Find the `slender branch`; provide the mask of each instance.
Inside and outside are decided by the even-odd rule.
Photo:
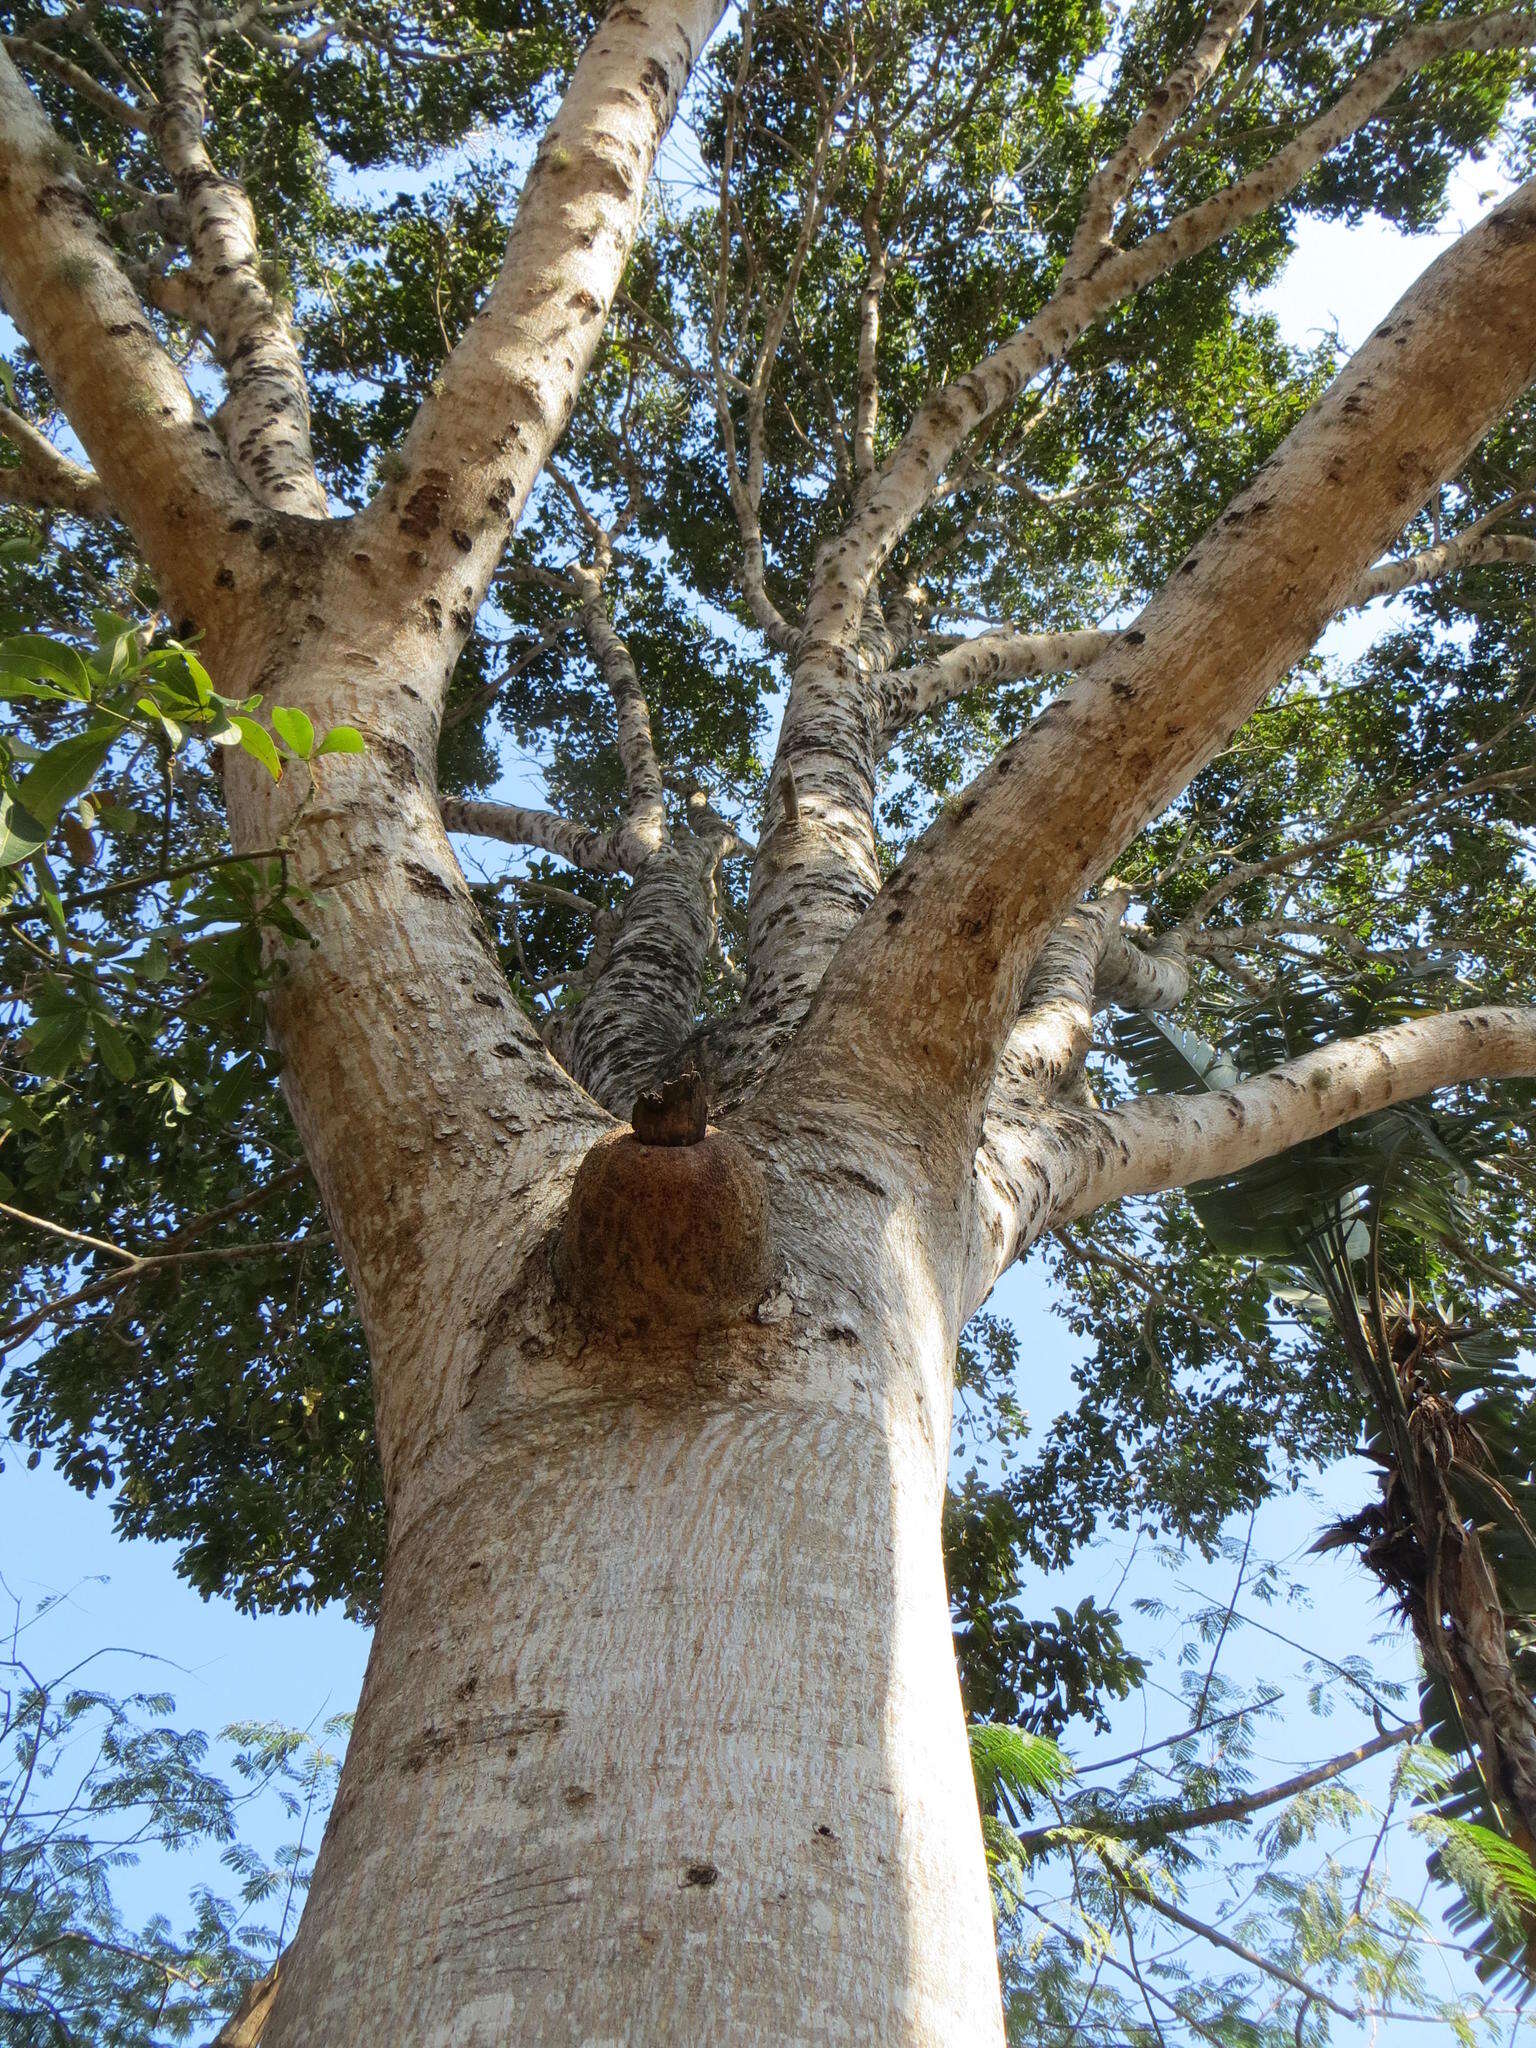
[[[306,380],[291,324],[264,279],[255,215],[242,185],[218,172],[205,142],[207,112],[200,0],[167,0],[161,16],[162,97],[155,125],[161,153],[181,201],[198,311],[227,382],[228,395],[217,419],[241,476],[264,504],[312,518],[327,517],[327,496],[314,471]]]
[[[1378,2014],[1376,2010],[1347,2006],[1327,1992],[1315,1987],[1274,1959],[1265,1957],[1217,1928],[1189,1914],[1170,1900],[1131,1878],[1124,1872],[1116,1872],[1116,1877],[1133,1899],[1187,1931],[1230,1953],[1263,1975],[1271,1977],[1339,2016],[1358,2023]],[[1386,2016],[1387,2009],[1381,2008],[1379,2016]]]
[[[98,112],[129,131],[148,131],[152,124],[152,110],[123,99],[78,65],[33,35],[11,35],[0,39],[6,52],[18,63],[35,66],[49,72],[85,100]]]
[[[1426,23],[1406,30],[1384,54],[1368,62],[1330,108],[1303,128],[1261,167],[1126,250],[1103,245],[1093,266],[1066,274],[1061,287],[1038,315],[967,374],[930,395],[842,535],[822,551],[805,628],[808,639],[846,640],[857,631],[868,589],[904,533],[923,509],[956,451],[1113,307],[1276,203],[1382,107],[1412,74],[1450,52],[1512,50],[1536,42],[1536,21],[1527,13],[1507,13]]]
[[[575,579],[580,599],[583,631],[609,690],[615,712],[618,746],[628,789],[628,815],[620,833],[626,842],[626,867],[634,868],[665,843],[667,836],[664,792],[648,708],[628,643],[615,631],[603,599],[603,573],[612,557],[605,537],[597,571],[577,569]]]
[[[240,1263],[263,1258],[301,1254],[312,1247],[331,1243],[330,1231],[321,1228],[296,1238],[139,1256],[72,1292],[45,1304],[0,1329],[0,1353],[24,1341],[45,1324],[115,1293],[154,1272],[187,1265]]]
[[[439,801],[443,824],[451,832],[494,839],[506,844],[539,848],[574,866],[598,873],[623,873],[629,866],[622,827],[603,832],[588,829],[553,813],[490,801],[446,796]]]
[[[1069,279],[1089,271],[1111,247],[1116,212],[1158,154],[1173,129],[1221,65],[1232,42],[1253,9],[1256,0],[1220,0],[1189,56],[1150,96],[1147,109],[1133,125],[1122,144],[1088,182],[1064,273]]]
[[[1351,1771],[1365,1762],[1422,1734],[1422,1722],[1410,1722],[1378,1734],[1353,1748],[1274,1785],[1199,1807],[1170,1806],[1129,1814],[1112,1811],[1094,1812],[1051,1826],[1021,1831],[1017,1839],[1025,1849],[1048,1848],[1065,1834],[1087,1833],[1160,1839],[1168,1835],[1245,1821],[1257,1813],[1300,1796]]]

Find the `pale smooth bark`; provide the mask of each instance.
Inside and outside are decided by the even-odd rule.
[[[603,832],[583,827],[558,814],[490,800],[444,797],[440,804],[441,817],[448,831],[545,851],[577,867],[604,873],[624,873],[628,868],[622,827]]]
[[[452,654],[463,641],[530,491],[565,426],[597,345],[633,243],[652,166],[691,68],[723,13],[723,0],[625,0],[608,14],[586,50],[524,181],[502,268],[486,302],[455,347],[398,453],[397,473],[354,524],[355,543],[386,587],[403,592]],[[440,703],[452,659],[433,683],[433,701]]]
[[[91,459],[101,486],[130,528],[176,603],[190,610],[206,610],[217,601],[212,579],[218,564],[201,543],[215,532],[226,560],[249,552],[235,522],[249,515],[251,503],[210,423],[159,343],[119,265],[68,154],[9,57],[0,49],[0,302],[36,351],[59,401]]]
[[[989,1897],[948,1629],[938,1530],[948,1448],[953,1231],[935,1237],[912,1208],[909,1154],[866,1145],[852,1164],[846,1133],[746,1120],[739,1133],[766,1170],[778,1275],[752,1313],[711,1329],[595,1328],[562,1300],[532,1219],[508,1209],[501,1226],[523,1253],[467,1345],[453,1341],[461,1304],[443,1295],[430,1363],[444,1427],[395,1494],[384,1610],[340,1793],[300,1932],[286,1961],[267,2048],[374,2038],[484,2048],[508,2039],[943,2044],[1002,2041]]]
[[[302,516],[324,519],[329,507],[312,460],[307,384],[290,320],[264,280],[255,214],[241,185],[220,175],[203,137],[207,115],[201,11],[197,0],[167,0],[161,17],[162,91],[154,125],[162,156],[180,197],[191,270],[187,283],[198,322],[206,328],[229,391],[217,421],[242,478],[263,503]]]
[[[0,435],[13,446],[20,459],[13,469],[0,469],[0,500],[40,510],[53,509],[96,521],[114,517],[109,496],[93,473],[58,450],[40,430],[11,408],[0,403]]]
[[[1536,1073],[1536,1009],[1485,1006],[1408,1021],[1328,1046],[1233,1086],[1196,1095],[1151,1097],[1081,1117],[1062,1129],[1071,1137],[1072,1163],[1051,1178],[1050,1221],[1069,1221],[1111,1201],[1228,1175],[1364,1115],[1457,1083]],[[1059,1134],[1044,1125],[1048,1145]]]

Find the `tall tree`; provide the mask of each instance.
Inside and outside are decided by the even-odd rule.
[[[44,521],[15,558],[21,609],[113,604],[78,671],[12,642],[21,749],[11,746],[8,924],[24,1044],[10,1079],[17,1312],[19,1425],[91,1483],[120,1467],[128,1523],[180,1537],[199,1581],[276,1603],[342,1593],[379,1622],[344,1779],[264,2040],[998,2040],[1002,2024],[987,1878],[951,1643],[940,1538],[958,1338],[1015,1258],[1123,1202],[1227,1175],[1410,1097],[1536,1074],[1520,829],[1530,776],[1528,388],[1536,374],[1536,183],[1524,183],[1438,256],[1351,360],[1292,356],[1256,305],[1305,213],[1435,221],[1457,167],[1504,140],[1519,179],[1530,11],[939,5],[673,4],[381,11],[86,3],[11,14],[0,64],[0,295],[25,344],[5,414],[5,500]],[[1216,1090],[1125,1097],[1092,1050],[1105,1011],[1227,1013],[1235,994],[1270,1005],[1269,1057]],[[1264,1431],[1305,1439],[1298,1385],[1212,1436],[1208,1510],[1263,1492]],[[1308,660],[1341,611],[1420,591],[1419,627],[1347,685]],[[492,720],[541,753],[548,805],[497,796]],[[1294,1046],[1272,1027],[1297,959],[1324,983],[1327,1032]],[[648,216],[645,195],[685,91],[699,154]],[[513,849],[476,890],[454,847]],[[1525,1247],[1506,1192],[1488,1212],[1510,1263]],[[1064,1477],[1043,1526],[1079,1512]]]

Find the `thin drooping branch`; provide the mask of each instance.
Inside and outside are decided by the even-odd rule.
[[[1270,855],[1233,865],[1220,879],[1205,890],[1180,923],[1179,934],[1186,943],[1222,941],[1222,929],[1200,930],[1211,910],[1232,893],[1254,881],[1310,865],[1345,846],[1365,842],[1418,823],[1441,809],[1477,796],[1525,786],[1536,774],[1536,767],[1523,763],[1503,769],[1469,773],[1530,719],[1533,706],[1527,703],[1495,732],[1469,746],[1437,768],[1433,775],[1370,815],[1350,819],[1333,828],[1292,839]]]
[[[609,14],[585,50],[525,180],[501,269],[488,298],[453,350],[398,453],[394,477],[353,524],[353,547],[368,558],[371,575],[385,574],[401,615],[422,613],[464,635],[488,589],[507,537],[566,422],[599,340],[638,228],[647,182],[688,73],[723,12],[722,0],[628,0]]]
[[[1113,1201],[1231,1175],[1354,1119],[1448,1086],[1536,1074],[1536,1008],[1482,1007],[1405,1022],[1333,1044],[1230,1087],[1195,1095],[1150,1097],[1098,1112],[1063,1119],[1055,1130],[1046,1129],[1042,1157],[1050,1183],[1048,1225],[1069,1221]]]
[[[0,51],[0,301],[32,346],[108,497],[129,526],[177,610],[199,612],[216,598],[212,580],[220,562],[198,543],[211,527],[222,531],[250,513],[251,500],[180,373],[161,347],[118,262],[85,189],[69,166],[69,155],[8,56]],[[229,534],[224,556],[242,552],[239,533]]]
[[[953,1168],[969,1172],[986,1095],[1031,965],[1049,931],[1129,841],[1207,763],[1313,640],[1373,559],[1536,376],[1536,181],[1522,188],[1428,269],[1144,612],[925,833],[841,948],[783,1078],[792,1087],[817,1068],[845,1075],[870,1067],[890,1078],[890,1114],[952,1120]]]
[[[1271,1785],[1201,1806],[1164,1806],[1130,1814],[1111,1808],[1050,1825],[1021,1831],[1018,1838],[1024,1849],[1042,1850],[1073,1835],[1074,1830],[1118,1837],[1143,1837],[1157,1842],[1169,1834],[1195,1832],[1210,1827],[1236,1824],[1333,1781],[1379,1755],[1423,1736],[1422,1722],[1412,1721],[1384,1730],[1355,1747]]]
[[[90,521],[110,520],[116,515],[100,478],[68,457],[26,419],[10,407],[0,403],[0,434],[17,452],[21,460],[12,468],[0,469],[0,501],[37,510],[59,510]]]
[[[181,202],[187,248],[192,261],[191,294],[227,384],[227,396],[216,419],[242,478],[264,503],[305,517],[325,518],[329,507],[313,463],[306,378],[288,315],[264,280],[255,214],[241,184],[219,173],[206,144],[207,105],[200,0],[167,0],[161,16],[162,93],[154,125],[161,154]]]

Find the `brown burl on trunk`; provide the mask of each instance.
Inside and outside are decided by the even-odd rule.
[[[741,1315],[761,1298],[770,1277],[770,1231],[766,1180],[755,1158],[735,1134],[707,1126],[707,1099],[702,1078],[693,1068],[637,1098],[630,1131],[618,1130],[589,1149],[577,1170],[555,1252],[557,1275],[565,1292],[586,1318],[614,1330],[679,1334]]]

